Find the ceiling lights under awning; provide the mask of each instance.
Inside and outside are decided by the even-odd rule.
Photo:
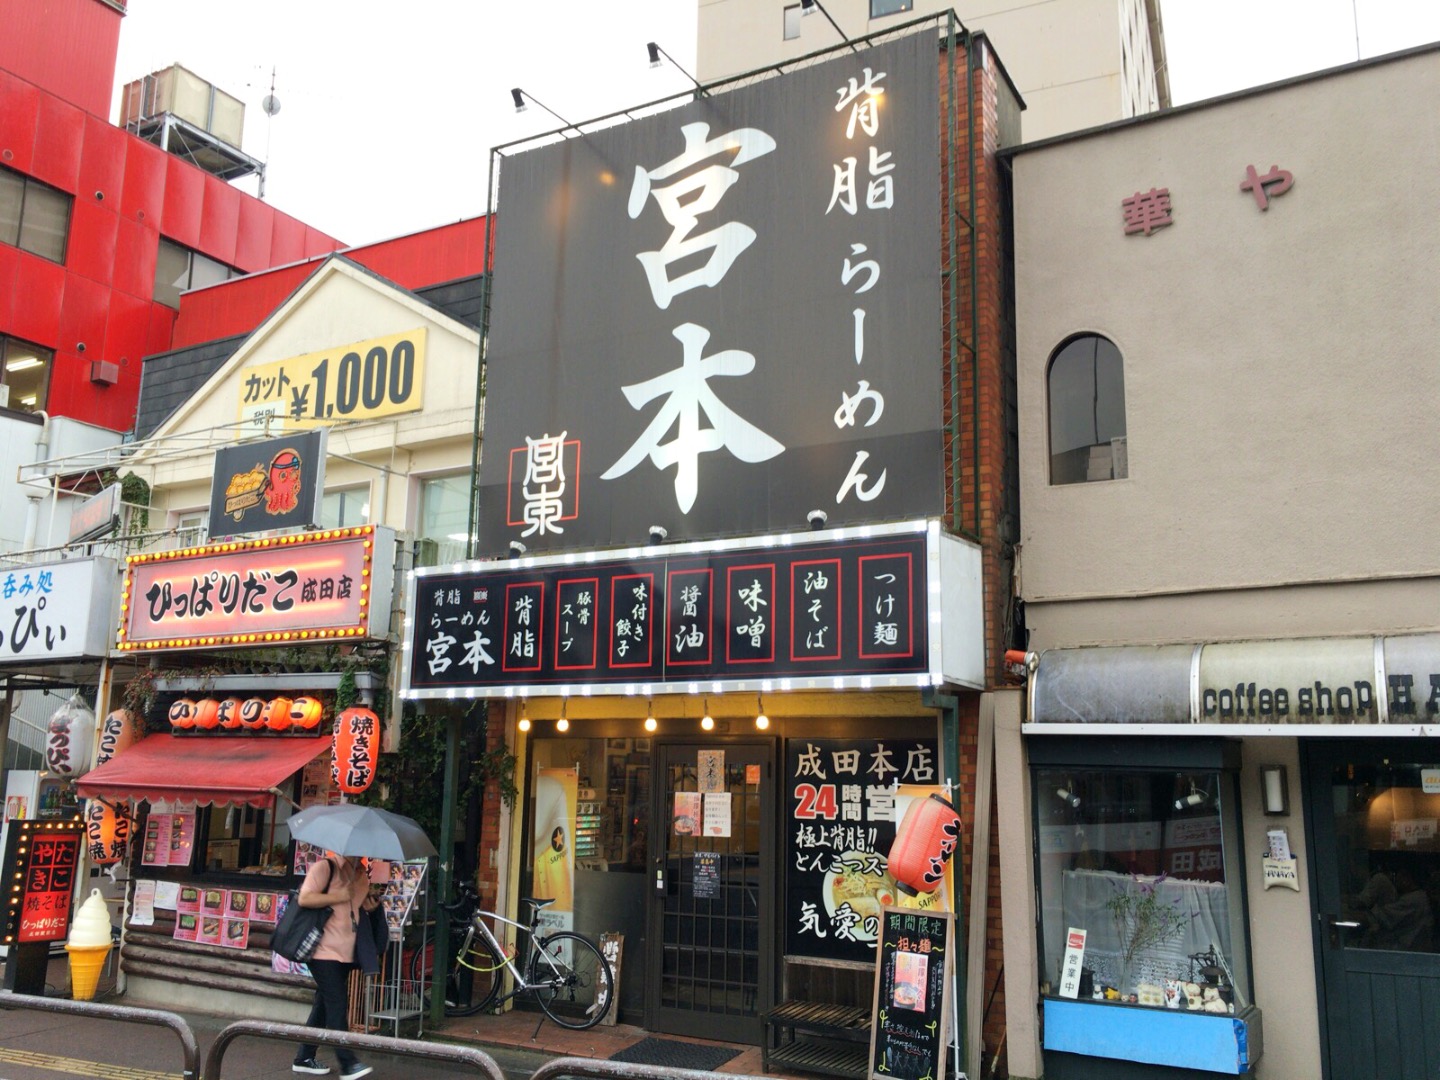
[[[205,805],[230,803],[269,808],[274,802],[273,788],[321,754],[330,752],[331,740],[317,737],[252,737],[212,738],[153,734],[77,780],[77,792],[81,797],[113,800],[184,801]]]

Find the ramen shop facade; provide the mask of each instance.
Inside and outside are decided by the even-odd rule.
[[[977,737],[997,658],[995,507],[973,486],[1002,472],[1003,440],[961,439],[962,419],[983,414],[974,389],[1000,368],[997,339],[968,319],[972,298],[945,284],[967,270],[998,309],[998,271],[981,263],[973,229],[956,233],[941,205],[966,199],[971,165],[963,140],[976,133],[977,198],[993,192],[994,95],[1011,91],[986,42],[935,18],[733,88],[718,87],[642,119],[506,155],[497,195],[494,290],[487,334],[485,426],[476,481],[479,559],[411,575],[401,692],[424,710],[464,709],[485,698],[518,758],[519,801],[494,855],[502,911],[524,896],[554,896],[543,918],[589,934],[622,933],[619,1017],[655,1031],[760,1042],[763,1014],[782,1000],[807,999],[870,1009],[880,908],[893,903],[940,906],[985,932],[985,889],[972,910],[971,862],[988,867],[988,820],[976,821]],[[960,809],[964,834],[953,883],[920,900],[905,899],[885,859],[905,806],[935,792]]]

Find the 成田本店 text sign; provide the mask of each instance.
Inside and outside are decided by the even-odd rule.
[[[415,574],[405,664],[405,692],[412,697],[444,696],[453,688],[749,681],[823,679],[826,686],[850,677],[910,676],[909,686],[934,670],[929,627],[930,537],[912,529],[907,533],[811,543],[699,550],[698,544],[673,554],[636,553],[634,557],[586,561],[548,558],[543,566],[485,563],[454,571]]]
[[[129,557],[123,594],[120,649],[187,648],[217,645],[263,645],[284,642],[371,636],[371,626],[387,627],[394,551],[394,533],[367,526]]]

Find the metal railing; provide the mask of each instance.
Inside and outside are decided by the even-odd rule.
[[[204,1058],[204,1077],[208,1080],[220,1080],[224,1054],[233,1041],[243,1036],[282,1042],[366,1050],[409,1058],[420,1058],[471,1067],[477,1075],[494,1080],[505,1080],[504,1074],[495,1059],[478,1049],[402,1038],[312,1028],[300,1025],[256,1020],[241,1020],[230,1024],[219,1033]]]
[[[183,1080],[198,1080],[199,1046],[193,1031],[184,1019],[176,1014],[160,1010],[19,994],[9,991],[0,991],[0,1009],[22,1009],[95,1018],[119,1022],[143,1024],[170,1028],[179,1038],[184,1059]]]

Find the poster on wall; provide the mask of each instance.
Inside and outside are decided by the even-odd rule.
[[[555,902],[544,909],[539,915],[541,926],[549,930],[573,929],[574,841],[578,780],[576,770],[572,768],[539,768],[535,797],[534,833],[532,847],[534,853],[532,895],[541,898],[553,898]]]
[[[784,946],[786,954],[872,962],[883,910],[902,904],[904,897],[886,863],[896,834],[898,793],[911,784],[930,792],[939,781],[937,740],[931,738],[800,739],[788,740],[784,775],[786,806],[784,819],[786,872]]]

